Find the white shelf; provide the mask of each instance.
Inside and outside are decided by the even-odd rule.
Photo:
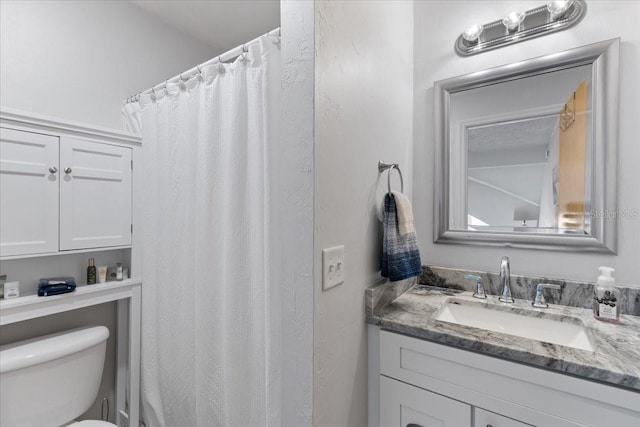
[[[0,325],[4,325],[35,318],[118,300],[131,298],[133,289],[141,285],[141,279],[128,279],[121,281],[114,281],[101,284],[77,286],[76,291],[59,295],[42,297],[35,295],[29,295],[11,299],[0,300]]]
[[[108,251],[128,249],[132,249],[132,245],[125,245],[121,246],[115,246],[81,249],[42,253],[32,254],[12,255],[4,256],[0,256],[0,261],[18,260],[22,259],[35,258],[56,256],[71,255],[85,253],[101,252]]]

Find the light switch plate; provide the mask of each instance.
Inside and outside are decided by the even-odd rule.
[[[344,250],[344,246],[337,246],[332,248],[322,249],[322,265],[323,271],[322,275],[323,291],[325,291],[340,284],[344,283],[345,277]]]

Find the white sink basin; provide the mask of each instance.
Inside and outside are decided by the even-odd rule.
[[[436,320],[453,323],[525,338],[571,347],[582,350],[593,351],[593,347],[583,326],[572,322],[530,316],[502,310],[495,306],[469,303],[461,303],[453,301],[447,301],[435,316]],[[580,322],[576,318],[575,322]]]

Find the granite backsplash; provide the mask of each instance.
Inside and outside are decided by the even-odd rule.
[[[591,309],[592,305],[594,283],[570,281],[545,277],[532,277],[511,274],[511,293],[514,298],[533,300],[535,293],[535,288],[538,283],[550,283],[560,285],[561,290],[545,290],[545,298],[548,303]],[[434,266],[423,266],[422,273],[417,280],[417,284],[467,291],[474,291],[476,284],[474,280],[463,279],[465,274],[471,274],[481,276],[486,293],[492,295],[501,295],[503,286],[499,274],[490,272],[447,268]],[[640,288],[634,287],[618,286],[620,294],[621,313],[640,316]]]

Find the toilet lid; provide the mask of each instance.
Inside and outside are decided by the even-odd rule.
[[[95,420],[84,420],[72,424],[68,427],[117,427],[116,425],[105,421]]]

